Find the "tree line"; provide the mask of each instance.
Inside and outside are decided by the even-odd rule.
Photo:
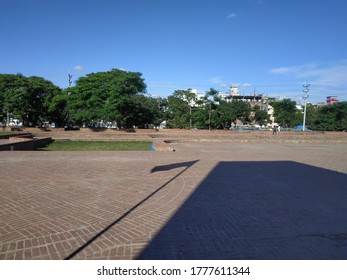
[[[318,107],[312,104],[307,104],[306,117],[306,125],[309,129],[313,130],[324,131],[341,131],[347,129],[347,102],[340,102],[335,104],[319,106]],[[285,100],[270,102],[270,103],[274,108],[274,116],[277,123],[283,127],[292,127],[303,124],[303,111],[296,108],[296,102],[289,99],[283,99]]]
[[[145,92],[147,87],[141,73],[113,69],[105,72],[91,73],[79,78],[72,87],[62,89],[41,77],[26,77],[20,74],[0,74],[0,122],[5,123],[10,116],[21,120],[24,126],[42,126],[49,122],[61,127],[74,125],[90,127],[95,127],[109,125],[120,128],[158,126],[165,120],[167,128],[198,129],[226,129],[240,124],[265,126],[270,123],[267,107],[262,104],[252,106],[249,102],[239,101],[228,102],[220,99],[217,91],[212,88],[200,99],[190,90],[177,90],[167,98],[153,98]],[[341,102],[336,104],[318,107],[308,104],[306,123],[308,128],[315,130],[342,130],[347,128],[347,102]],[[297,109],[295,101],[288,99],[278,101],[270,99],[269,103],[274,109],[275,122],[284,127],[290,128],[302,124],[303,112]]]

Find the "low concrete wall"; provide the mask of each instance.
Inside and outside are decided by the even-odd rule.
[[[22,132],[30,132],[36,137],[40,137],[44,138],[49,137],[56,140],[60,139],[79,140],[123,141],[140,141],[144,140],[151,141],[158,139],[169,142],[207,141],[216,142],[276,142],[280,143],[297,142],[304,142],[311,143],[315,142],[334,143],[347,143],[347,133],[343,132],[323,132],[315,131],[305,132],[281,131],[279,135],[272,135],[272,130],[260,131],[210,130],[190,130],[168,129],[162,129],[158,131],[151,129],[136,129],[135,132],[130,132],[113,129],[96,129],[82,128],[77,131],[65,131],[61,129],[51,128],[47,130],[36,128],[27,128]]]
[[[166,142],[166,141],[158,139],[156,139],[153,141],[153,145],[154,151],[165,152],[171,152],[175,151],[173,147]]]
[[[22,142],[31,141],[33,140],[33,136],[30,134],[26,134],[28,135],[20,135],[14,136],[10,136],[8,140],[9,140],[10,143]]]
[[[16,134],[12,134],[4,135],[0,135],[0,139],[9,139],[11,137],[32,137],[32,134],[30,133],[20,133]]]
[[[17,142],[11,142],[0,145],[0,151],[7,151],[26,150],[33,150],[40,147],[44,146],[52,142],[53,141],[52,138],[48,137],[50,138],[32,139],[24,139],[27,141]]]
[[[23,131],[35,134],[38,133],[53,133],[57,132],[74,133],[97,133],[95,134],[101,133],[114,134],[135,133],[139,134],[146,133],[152,133],[157,131],[158,130],[152,129],[132,129],[134,128],[127,129],[123,129],[101,128],[80,128],[75,130],[71,129],[72,130],[66,130],[63,128],[45,128],[27,127],[23,127]]]

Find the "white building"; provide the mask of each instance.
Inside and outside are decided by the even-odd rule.
[[[239,96],[240,95],[239,88],[237,85],[231,85],[229,91],[229,95],[235,96]]]
[[[195,94],[195,100],[192,100],[189,105],[193,107],[197,107],[201,105],[197,104],[197,101],[201,101],[204,100],[205,94],[200,93],[199,94],[197,89],[191,89],[189,90],[190,92]]]

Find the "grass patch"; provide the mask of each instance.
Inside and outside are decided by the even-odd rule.
[[[11,135],[20,133],[21,132],[15,131],[0,131],[0,135]]]
[[[46,151],[149,151],[150,147],[152,143],[148,141],[116,141],[118,142],[110,141],[56,141],[46,146],[37,150]]]

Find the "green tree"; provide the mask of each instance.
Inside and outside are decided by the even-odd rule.
[[[315,122],[317,115],[317,108],[313,105],[309,103],[306,107],[306,122],[305,122],[307,127],[312,129]],[[299,114],[298,121],[299,123],[303,121],[303,114]],[[304,108],[303,107],[302,112],[304,112]]]
[[[189,127],[189,107],[188,103],[184,100],[176,96],[172,95],[171,94],[168,98],[168,102],[167,121],[167,127],[170,128],[179,128],[188,129]]]
[[[28,105],[26,102],[25,94],[26,92],[26,79],[23,75],[19,74],[14,75],[12,74],[0,74],[0,89],[2,105],[2,112],[3,118],[9,114],[17,118],[21,118],[21,112],[25,113],[28,109],[27,110]]]
[[[146,85],[141,73],[135,72],[129,72],[117,69],[113,69],[105,72],[92,73],[78,79],[75,86],[69,89],[68,107],[73,121],[80,125],[84,124],[88,126],[92,126],[100,122],[115,121],[121,127],[135,126],[134,119],[131,115],[132,109],[137,110],[138,103],[130,97],[146,92]]]
[[[206,129],[208,126],[208,110],[206,110],[204,106],[196,108],[195,109],[193,112],[192,119],[193,124],[194,122],[194,128],[201,129]]]
[[[5,106],[5,96],[4,91],[3,93],[0,89],[0,122],[1,124],[6,122],[7,112],[8,112],[6,107]],[[1,87],[1,83],[0,81],[0,85]],[[1,76],[0,78],[1,80]]]
[[[57,94],[52,97],[47,101],[48,111],[48,119],[50,122],[55,123],[55,125],[59,127],[63,127],[68,123],[70,123],[69,118],[70,118],[68,108],[68,93],[65,91],[61,91],[61,92]]]
[[[259,105],[255,105],[252,109],[253,113],[254,111],[254,115],[253,119],[258,125],[262,126],[266,124],[269,120],[269,116],[267,112],[261,109]]]
[[[157,107],[157,112],[154,116],[153,124],[156,126],[158,126],[164,121],[167,119],[168,103],[168,102],[167,98],[162,98],[160,97],[155,99]]]
[[[167,127],[177,128],[181,128],[186,129],[192,128],[193,112],[194,106],[196,103],[196,95],[189,89],[187,90],[176,90],[173,94],[168,97]]]
[[[249,103],[248,102],[240,101],[235,101],[231,102],[233,110],[235,111],[236,119],[243,123],[243,124],[247,124],[251,122],[251,118],[250,115],[251,111],[251,107]],[[236,125],[236,122],[235,123]]]
[[[244,124],[251,122],[251,116],[250,118],[251,108],[249,104],[249,103],[242,101],[237,101],[239,100],[231,102],[221,101],[218,108],[220,122],[223,127],[226,128],[232,125],[233,122],[236,127],[236,125],[238,121]]]
[[[321,130],[334,131],[347,129],[347,102],[341,102],[336,104],[323,106],[318,109],[316,118],[313,125],[312,126],[313,129],[317,130]]]
[[[129,97],[125,102],[121,103],[122,105],[118,108],[122,116],[123,114],[123,120],[122,122],[124,127],[129,127],[136,126],[136,127],[144,125],[148,125],[152,123],[157,119],[159,114],[157,102],[156,98],[147,97],[143,95],[135,95]]]
[[[301,123],[300,120],[302,120],[302,116],[301,112],[297,110],[296,106],[296,102],[289,99],[285,99],[281,101],[276,101],[270,102],[270,106],[274,107],[274,116],[275,120],[280,126],[287,127],[293,127]]]
[[[201,99],[195,99],[194,102],[195,106],[193,107],[192,114],[192,118],[195,128],[202,129],[212,129],[217,128],[219,123],[216,110],[218,106],[218,102],[219,100],[218,95],[218,91],[212,88],[208,91],[206,91],[204,97]]]
[[[220,101],[220,99],[218,96],[218,91],[213,88],[209,88],[211,89],[205,93],[204,101],[205,105],[205,107],[208,111],[208,121],[204,123],[209,125],[208,126],[209,130],[211,129],[218,128],[219,123],[220,123],[217,111],[218,105]]]
[[[237,119],[236,113],[232,104],[232,103],[224,101],[221,101],[217,109],[218,114],[219,118],[219,127],[225,128],[229,128],[233,122],[235,122]]]
[[[53,83],[42,78],[33,76],[27,78],[20,74],[13,75],[11,74],[0,74],[0,91],[3,95],[3,107],[2,111],[10,112],[14,117],[22,120],[24,126],[33,125],[40,125],[44,122],[50,120],[50,111],[49,112],[50,103],[55,96],[61,94],[61,89],[53,84]],[[52,106],[51,110],[54,110]]]

